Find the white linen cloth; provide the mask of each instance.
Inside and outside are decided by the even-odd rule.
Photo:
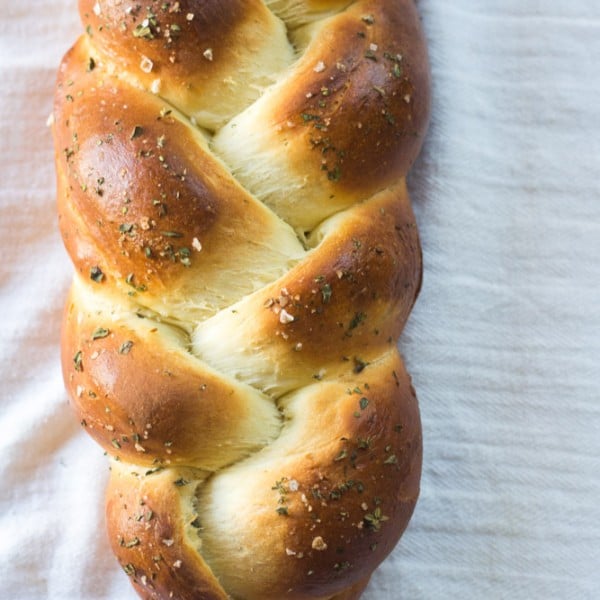
[[[600,597],[600,7],[598,0],[420,0],[419,5],[429,43],[433,82],[433,117],[425,148],[409,180],[424,249],[425,278],[422,293],[400,344],[420,399],[424,432],[424,467],[420,502],[401,544],[374,576],[364,600],[592,599]],[[59,334],[61,313],[72,270],[60,241],[56,225],[53,153],[46,119],[51,110],[54,75],[60,59],[80,29],[74,0],[0,1],[0,27],[0,241],[0,457],[0,598],[9,600],[127,600],[136,596],[107,546],[102,500],[109,467],[100,449],[83,433],[68,406],[59,368]]]

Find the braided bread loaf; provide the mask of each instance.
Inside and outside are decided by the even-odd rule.
[[[110,541],[121,565],[143,598],[281,600],[358,598],[375,568],[393,548],[408,523],[418,495],[421,460],[421,432],[416,399],[396,344],[419,290],[421,274],[420,246],[404,178],[420,149],[427,124],[429,88],[426,52],[413,0],[201,0],[135,3],[121,0],[78,1],[86,32],[66,55],[59,71],[54,117],[60,228],[76,272],[65,314],[62,345],[65,382],[84,429],[112,456],[106,512]]]

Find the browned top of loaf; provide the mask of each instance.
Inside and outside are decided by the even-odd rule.
[[[408,523],[418,495],[421,460],[421,431],[415,394],[396,346],[421,285],[421,251],[405,178],[421,148],[429,115],[429,78],[424,40],[413,0],[195,1],[132,3],[79,1],[85,32],[63,59],[57,82],[54,119],[60,228],[76,274],[65,312],[62,343],[64,379],[83,428],[112,456],[106,515],[110,541],[121,564],[142,597],[268,600],[357,600],[375,567],[390,553]]]

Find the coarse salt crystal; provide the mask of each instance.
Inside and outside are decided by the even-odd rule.
[[[321,536],[318,536],[313,539],[312,544],[312,548],[318,551],[322,551],[326,550],[328,546],[327,545]]]
[[[295,320],[293,315],[290,314],[284,309],[283,308],[279,314],[279,321],[283,324],[291,323]]]
[[[207,48],[203,53],[203,55],[207,60],[212,61],[213,59],[213,53],[212,48]]]
[[[158,78],[153,80],[151,84],[150,89],[152,93],[157,94],[160,92],[161,86],[161,80],[162,79]]]
[[[323,61],[319,61],[314,68],[314,72],[319,73],[324,71],[326,67]]]
[[[141,61],[140,64],[140,68],[143,72],[147,73],[151,72],[153,68],[153,64],[152,60],[145,56],[143,56]]]

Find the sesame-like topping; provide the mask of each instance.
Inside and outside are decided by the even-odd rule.
[[[140,69],[145,73],[150,73],[152,70],[154,65],[152,60],[146,56],[143,55],[140,64]]]
[[[312,547],[313,549],[318,551],[322,551],[326,550],[328,546],[327,545],[321,536],[318,536],[313,539],[312,543]]]
[[[158,94],[160,92],[161,86],[161,80],[162,79],[158,78],[153,80],[150,87],[150,91],[154,94]]]
[[[279,314],[279,319],[280,323],[285,324],[292,323],[295,319],[295,317],[289,313],[284,309],[282,309]]]

